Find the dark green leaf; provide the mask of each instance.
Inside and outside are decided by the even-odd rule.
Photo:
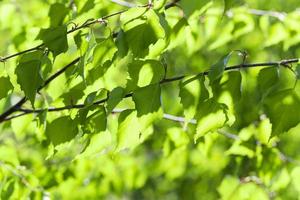
[[[296,126],[300,121],[300,114],[299,110],[300,106],[300,100],[293,89],[289,89],[287,90],[281,91],[274,94],[270,95],[265,99],[264,104],[266,113],[268,117],[269,117],[272,124],[272,136],[276,135],[281,134],[288,131],[291,128]]]
[[[73,120],[68,116],[64,116],[56,119],[49,124],[47,126],[46,130],[46,134],[49,139],[53,144],[55,146],[56,146],[62,143],[67,142],[71,140],[77,135],[78,131],[77,125],[74,120]]]
[[[41,70],[42,60],[41,62],[42,56],[43,56],[41,52],[32,52],[22,56],[15,71],[15,72],[17,76],[17,80],[18,84],[20,84],[21,88],[24,92],[26,96],[30,100],[32,105],[34,106],[35,98],[37,92],[39,87],[42,85],[43,81],[41,74]]]
[[[127,19],[122,21],[128,21],[122,26],[124,27],[126,43],[133,54],[137,57],[144,57],[148,54],[149,50],[149,46],[156,43],[160,38],[165,38],[167,34],[167,29],[165,20],[162,20],[161,16],[157,13],[152,10],[149,10],[141,17],[132,21]]]
[[[277,68],[271,67],[272,68],[267,68],[260,70],[257,80],[258,84],[258,87],[260,92],[263,97],[267,96],[278,83],[279,81],[279,72]]]
[[[50,22],[50,26],[52,27],[56,27],[62,25],[64,20],[67,15],[69,11],[69,9],[63,4],[59,3],[55,3],[51,5],[49,12]]]
[[[68,50],[67,31],[67,27],[65,26],[60,26],[56,27],[52,27],[47,29],[41,29],[39,34],[38,35],[37,39],[41,39],[44,42],[45,46],[49,48],[53,53],[54,57],[55,57],[60,54],[67,51]]]
[[[138,117],[144,115],[158,111],[161,105],[160,98],[161,93],[161,89],[159,84],[154,84],[144,87],[138,89],[133,92],[133,100],[135,103],[135,105],[137,112]]]

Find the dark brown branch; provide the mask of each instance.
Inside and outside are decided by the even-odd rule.
[[[299,59],[295,58],[296,59],[291,59],[283,60],[276,62],[255,63],[247,64],[243,64],[226,67],[224,70],[226,71],[237,70],[259,67],[274,67],[281,66],[285,67],[285,65],[286,65],[299,62]],[[28,114],[35,113],[39,113],[45,111],[51,112],[55,112],[64,110],[79,109],[83,108],[86,106],[83,104],[78,104],[74,105],[69,105],[61,107],[44,109],[38,109],[34,110],[30,109],[18,109],[16,110],[24,113],[14,116],[13,116],[4,120],[5,121],[18,117]],[[163,79],[160,83],[160,84],[171,83],[169,82],[179,81],[185,78],[187,76],[185,75],[181,75],[183,76],[179,76],[171,78]],[[94,101],[94,105],[98,105],[104,103],[109,99],[106,98],[95,102]],[[200,75],[205,75],[205,76],[209,74],[209,71],[205,71],[195,75],[195,77],[196,77]],[[124,98],[132,97],[133,93],[128,93]]]

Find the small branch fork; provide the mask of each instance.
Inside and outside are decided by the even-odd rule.
[[[29,114],[36,113],[40,113],[45,111],[50,112],[56,112],[65,110],[80,109],[86,106],[83,104],[67,105],[67,106],[42,109],[24,109],[20,107],[26,102],[26,98],[23,98],[16,104],[7,110],[7,111],[0,115],[0,123],[19,117]],[[281,66],[286,67],[294,63],[298,63],[300,59],[296,58],[291,59],[283,60],[275,62],[251,63],[247,64],[248,63],[243,63],[239,65],[235,65],[231,66],[225,68],[225,71],[239,70],[242,69],[260,67],[276,67]],[[53,80],[74,64],[78,62],[80,58],[77,58],[64,67],[45,81],[44,85],[41,86],[38,91],[39,91],[45,87]],[[186,77],[186,75],[183,75],[170,78],[165,78],[159,82],[160,84],[164,84],[176,81],[180,81]],[[98,105],[107,102],[108,98],[105,98],[98,101],[94,102],[94,105]],[[209,70],[195,75],[196,76],[204,75],[205,76],[209,74]],[[132,97],[133,93],[128,93],[124,98]],[[12,114],[16,112],[22,112],[16,115],[10,116]]]

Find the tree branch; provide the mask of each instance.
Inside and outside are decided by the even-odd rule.
[[[68,64],[62,68],[54,74],[47,79],[44,83],[38,90],[38,92],[42,89],[44,88],[52,81],[67,70],[69,68],[75,64],[80,60],[80,57],[78,57]],[[16,104],[11,107],[6,111],[0,115],[0,124],[8,119],[7,117],[13,113],[20,110],[18,110],[27,100],[24,96],[23,98],[16,103]]]
[[[238,70],[250,68],[261,67],[276,67],[281,66],[285,67],[290,64],[299,62],[299,58],[295,58],[291,59],[283,60],[275,62],[270,62],[243,64],[230,66],[225,68],[224,70],[227,71]],[[61,107],[48,108],[44,109],[23,109],[19,107],[14,108],[14,112],[18,111],[23,113],[4,119],[0,120],[0,123],[4,121],[7,121],[14,118],[33,113],[38,113],[46,111],[51,112],[55,112],[64,110],[79,109],[83,108],[86,106],[83,104],[77,104],[75,105],[69,105]],[[171,83],[169,82],[179,81],[185,78],[186,76],[187,75],[183,75],[175,77],[163,79],[160,83],[160,84]],[[105,99],[100,100],[93,103],[95,105],[97,105],[105,103],[108,99],[109,98],[105,98]],[[204,75],[205,76],[209,74],[209,71],[204,71],[193,76],[196,77],[200,75]],[[128,93],[124,98],[132,97],[133,93]]]
[[[119,11],[102,17],[97,19],[89,20],[88,20],[81,25],[80,26],[76,26],[67,31],[67,35],[74,32],[84,28],[86,28],[94,24],[99,23],[104,23],[104,21],[110,18],[121,14],[129,10],[127,9],[125,10]],[[41,44],[35,47],[30,48],[23,51],[21,51],[17,53],[3,57],[0,56],[0,62],[4,62],[9,59],[24,54],[28,52],[34,51],[44,46],[44,43],[41,43]],[[176,6],[176,2],[179,2],[179,0],[176,0],[166,5],[165,8],[166,10],[172,7]],[[137,6],[140,7],[146,7],[149,5],[144,5],[142,6]]]

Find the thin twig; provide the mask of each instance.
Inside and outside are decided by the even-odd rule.
[[[18,110],[27,100],[24,96],[22,99],[17,102],[17,103],[12,106],[6,111],[0,115],[0,124],[5,121],[7,121],[7,119],[11,119],[17,117],[15,116],[11,117],[13,118],[6,118],[10,115]],[[44,83],[38,90],[38,92],[42,89],[44,88],[52,81],[67,70],[69,68],[77,63],[80,59],[79,57],[78,57],[68,64],[62,68],[57,72],[48,78]]]

